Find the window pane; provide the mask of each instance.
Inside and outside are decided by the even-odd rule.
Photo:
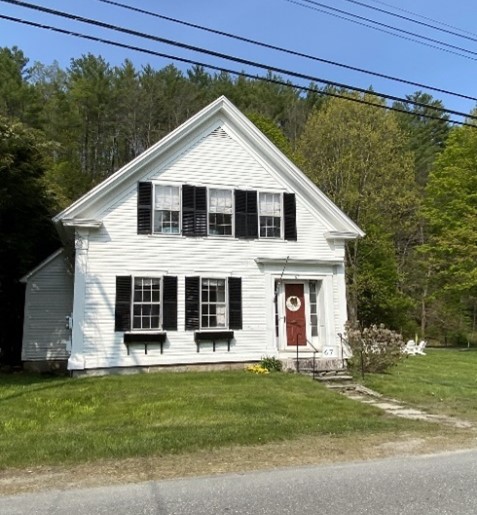
[[[164,233],[175,234],[179,234],[179,212],[171,211],[159,210],[161,211],[156,210],[154,216],[154,222],[155,232]]]
[[[154,232],[163,233],[175,234],[179,233],[180,203],[180,194],[179,187],[173,186],[169,186],[155,185],[154,228]]]
[[[217,302],[225,302],[225,288],[218,288],[217,291]]]
[[[281,194],[277,193],[259,193],[259,215],[265,215],[279,217],[281,216]]]
[[[217,323],[217,327],[225,327],[226,325],[226,309],[225,305],[217,306],[217,315],[216,319]]]
[[[209,189],[209,213],[223,213],[232,214],[232,190]]]
[[[161,210],[176,211],[180,211],[180,202],[179,187],[174,186],[170,186],[156,185],[155,190],[155,208]]]
[[[317,316],[315,315],[311,315],[311,330],[312,336],[316,336],[318,335],[317,324]]]
[[[281,218],[277,217],[267,216],[260,216],[260,238],[279,238],[281,234]]]
[[[218,235],[232,235],[232,190],[209,189],[209,234]]]
[[[217,290],[215,286],[213,287],[211,287],[209,293],[209,302],[216,302],[217,300]]]
[[[232,215],[228,214],[216,213],[209,213],[209,234],[214,235],[232,235]]]
[[[318,336],[318,327],[317,304],[317,286],[316,281],[309,281],[310,301],[310,315],[311,333],[313,337]]]

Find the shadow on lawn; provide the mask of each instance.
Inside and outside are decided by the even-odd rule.
[[[13,373],[0,373],[0,402],[35,392],[56,388],[63,385],[64,383],[65,376],[46,374],[35,374],[23,372],[15,372]],[[2,389],[10,387],[14,389],[11,394],[2,395]],[[25,387],[20,390],[17,389],[23,387]]]

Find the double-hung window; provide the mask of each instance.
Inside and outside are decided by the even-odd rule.
[[[209,203],[208,208],[209,218],[209,235],[232,235],[232,215],[233,211],[232,196],[232,190],[213,189],[209,189]]]
[[[282,203],[282,198],[280,193],[259,192],[259,234],[260,238],[281,238]]]
[[[161,278],[134,277],[134,282],[133,291],[132,330],[142,330],[159,329],[161,325],[160,321],[161,305]]]
[[[227,313],[226,290],[226,283],[225,279],[212,279],[202,278],[201,285],[201,329],[212,328],[223,328],[227,327]]]
[[[212,278],[195,276],[185,278],[185,326],[187,330],[236,329],[242,329],[242,283],[240,277]]]
[[[177,330],[177,276],[147,277],[139,276],[116,276],[115,322],[115,331],[147,331],[152,332],[170,330]]]
[[[180,190],[179,186],[155,185],[154,210],[154,233],[179,234],[180,230]]]

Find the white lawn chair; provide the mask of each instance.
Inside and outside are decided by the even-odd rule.
[[[425,342],[427,341],[421,340],[417,346],[415,353],[416,354],[422,355],[426,355],[426,353],[424,351],[426,347],[427,343]]]
[[[415,341],[411,339],[412,340],[408,340],[408,341],[403,349],[403,353],[410,355],[416,355],[418,350],[418,346]]]

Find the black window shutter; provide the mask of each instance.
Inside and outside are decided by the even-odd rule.
[[[187,185],[182,185],[182,232],[184,235],[193,236],[195,235],[194,221],[195,217],[195,187]]]
[[[149,182],[138,182],[137,203],[137,230],[138,234],[152,234],[152,193],[153,185]]]
[[[256,191],[235,190],[234,194],[235,198],[235,236],[238,238],[252,239],[258,237],[257,197]]]
[[[296,203],[295,194],[291,193],[284,193],[283,196],[284,227],[284,237],[286,240],[290,240],[297,241],[296,213]]]
[[[185,277],[185,329],[194,330],[200,329],[200,277]]]
[[[163,276],[163,330],[177,330],[177,276]]]
[[[207,193],[205,187],[198,187],[187,185],[183,185],[182,190],[182,234],[189,236],[207,236]]]
[[[229,277],[228,280],[229,311],[229,329],[242,329],[242,291],[241,278],[237,277]]]
[[[131,276],[116,276],[116,289],[115,312],[115,331],[128,331],[131,327],[131,296],[132,280]]]
[[[207,236],[207,192],[206,187],[195,187],[195,236]]]

